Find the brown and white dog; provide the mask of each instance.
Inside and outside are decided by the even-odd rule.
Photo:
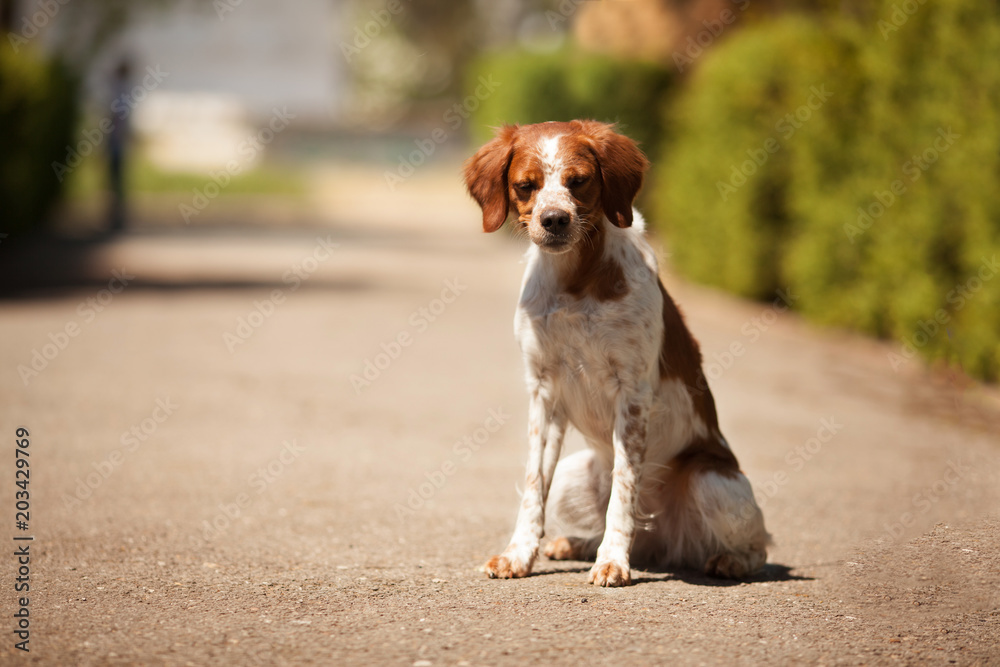
[[[504,127],[465,164],[465,179],[470,193],[482,209],[485,232],[497,231],[512,213],[531,240],[514,327],[524,356],[529,394],[529,452],[524,490],[513,536],[503,553],[490,559],[483,568],[491,578],[523,577],[530,573],[544,533],[546,499],[556,520],[575,534],[550,541],[544,553],[551,559],[595,560],[588,580],[603,587],[631,584],[630,559],[652,567],[694,567],[716,577],[743,578],[764,566],[769,537],[749,483],[719,428],[715,405],[701,367],[701,351],[659,278],[656,256],[644,237],[642,218],[631,208],[649,163],[634,142],[595,120]],[[558,460],[568,424],[582,432],[589,449]]]

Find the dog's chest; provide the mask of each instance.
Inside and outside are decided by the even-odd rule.
[[[571,340],[582,338],[599,332],[609,324],[610,309],[607,304],[587,297],[574,296],[562,290],[555,279],[540,271],[534,273],[529,270],[518,304],[517,316],[520,331],[526,325],[541,338],[546,350],[552,351]]]
[[[620,393],[638,385],[650,367],[644,359],[652,337],[645,322],[636,317],[637,310],[626,303],[596,302],[564,295],[550,295],[542,299],[521,301],[516,320],[517,333],[529,374],[550,390],[573,424],[589,438],[610,442],[617,400]]]
[[[587,375],[609,370],[615,363],[616,351],[610,348],[609,323],[601,312],[566,297],[555,297],[545,308],[524,308],[525,326],[521,331],[522,347],[531,362],[539,364],[549,372],[559,371],[560,379],[565,380],[575,377],[585,381]]]
[[[549,387],[573,424],[586,435],[603,440],[610,437],[608,426],[613,423],[613,402],[618,384],[619,365],[615,358],[619,355],[606,331],[606,324],[600,316],[571,305],[564,305],[545,312],[528,315],[520,338],[528,371]]]

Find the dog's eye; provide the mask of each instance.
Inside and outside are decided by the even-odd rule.
[[[514,188],[521,193],[527,193],[531,192],[534,188],[534,184],[530,181],[523,181],[514,184]]]
[[[572,188],[578,187],[586,183],[589,179],[589,177],[580,175],[581,176],[575,176],[569,179],[568,186]]]

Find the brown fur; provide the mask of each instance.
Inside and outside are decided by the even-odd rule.
[[[470,193],[482,209],[484,231],[491,232],[498,230],[508,217],[510,205],[508,190],[507,174],[514,148],[514,139],[517,134],[517,126],[505,126],[498,131],[497,136],[485,145],[465,164],[464,175]]]
[[[672,459],[671,467],[674,475],[688,477],[712,471],[733,479],[739,471],[739,464],[733,452],[722,444],[719,438],[711,436],[695,439],[679,454]]]
[[[597,158],[600,170],[602,183],[601,194],[602,207],[609,220],[618,227],[627,227],[632,225],[632,203],[641,188],[645,173],[649,166],[649,162],[632,140],[614,131],[614,126],[593,121],[573,121],[579,125],[584,141],[589,143]]]
[[[659,285],[663,302],[662,314],[664,331],[659,365],[661,379],[678,378],[684,383],[692,397],[696,413],[700,416],[711,431],[718,431],[718,420],[715,404],[702,369],[702,357],[699,345],[684,322],[682,314],[660,281]]]
[[[710,433],[708,437],[695,439],[678,455],[674,458],[671,466],[675,480],[672,484],[686,493],[689,476],[711,470],[728,477],[734,477],[739,471],[739,465],[733,453],[722,444],[715,403],[702,368],[702,357],[699,346],[684,322],[680,311],[660,281],[660,288],[663,299],[663,316],[664,333],[660,359],[660,378],[679,378],[685,384],[692,399],[695,411],[705,423]]]
[[[620,264],[612,259],[603,257],[605,232],[601,224],[588,225],[587,236],[577,245],[580,249],[575,263],[576,269],[567,279],[564,287],[565,291],[579,298],[590,297],[598,301],[619,300],[629,292],[623,269]]]

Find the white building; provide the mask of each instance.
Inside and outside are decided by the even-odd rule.
[[[272,124],[275,114],[293,118],[292,128],[313,129],[335,126],[349,91],[349,70],[339,45],[347,31],[344,0],[220,0],[202,1],[184,0],[131,5],[129,22],[103,45],[89,68],[86,84],[90,100],[88,111],[100,117],[114,117],[126,106],[134,128],[143,136],[152,158],[163,166],[181,168],[216,168],[232,158],[235,145]],[[30,22],[39,28],[37,40],[49,48],[63,49],[97,22],[93,4],[78,6],[74,0],[20,0],[14,3],[14,33],[31,34]],[[131,71],[128,86],[115,85],[114,72],[123,58],[129,62]]]

